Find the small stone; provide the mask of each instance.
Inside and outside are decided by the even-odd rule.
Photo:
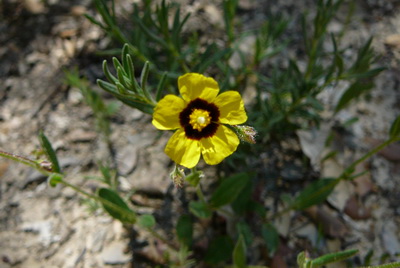
[[[125,176],[131,173],[135,168],[137,164],[137,158],[138,160],[137,153],[137,146],[128,145],[121,149],[117,154],[118,165],[119,171],[121,175]]]
[[[400,48],[400,34],[393,34],[388,36],[387,36],[384,42],[386,45],[396,48]]]
[[[123,264],[128,262],[132,259],[130,255],[125,253],[126,245],[124,242],[120,241],[114,241],[109,245],[105,247],[101,255],[102,255],[102,259],[105,265],[106,264],[110,265]]]

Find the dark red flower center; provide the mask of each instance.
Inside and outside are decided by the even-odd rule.
[[[187,138],[195,140],[199,140],[205,138],[212,137],[216,132],[218,128],[219,124],[219,120],[220,112],[218,108],[215,104],[207,102],[208,101],[198,98],[196,98],[190,102],[183,111],[179,114],[180,124],[184,129]],[[209,116],[211,119],[209,123],[205,126],[200,129],[202,130],[195,129],[190,122],[192,113],[197,110],[207,111]]]

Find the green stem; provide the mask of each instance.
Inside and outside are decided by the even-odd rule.
[[[108,200],[95,195],[91,194],[72,184],[64,180],[62,180],[58,182],[64,185],[71,188],[75,191],[87,197],[102,203],[103,204],[121,213],[122,214],[126,214],[127,212],[127,210],[120,207],[116,205]],[[128,211],[132,214],[135,214],[132,210]],[[135,222],[131,222],[132,224]],[[135,216],[136,219],[136,214]]]
[[[384,142],[376,147],[372,150],[365,154],[354,162],[347,168],[345,170],[340,176],[339,178],[344,179],[348,173],[353,171],[356,167],[359,164],[372,156],[383,149],[385,147],[395,142],[400,141],[400,137],[394,137]]]
[[[3,151],[0,150],[0,156],[10,159],[28,166],[33,168],[48,176],[52,174],[52,173],[46,170],[37,162],[28,158],[10,153]]]
[[[357,165],[361,163],[369,158],[381,150],[385,147],[395,142],[400,141],[400,137],[394,137],[384,142],[373,149],[355,161],[348,167],[344,170],[342,174],[336,179],[334,183],[338,183],[340,180],[353,179],[358,177],[357,175],[350,178],[349,179],[349,175],[353,172]],[[294,208],[293,204],[274,215],[268,218],[267,217],[267,221],[270,221],[283,215],[292,210]],[[359,173],[362,174],[364,173]]]
[[[173,250],[177,252],[179,251],[179,247],[175,245],[169,240],[158,233],[152,229],[151,228],[147,228],[147,229],[151,234],[151,235],[160,240]]]

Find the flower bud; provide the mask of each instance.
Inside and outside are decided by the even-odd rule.
[[[257,143],[256,142],[255,138],[257,134],[257,132],[253,127],[244,125],[237,125],[233,126],[236,132],[236,133],[241,141],[246,142],[253,144]]]
[[[179,166],[175,165],[174,169],[170,174],[170,176],[176,188],[182,188],[185,176],[184,170],[182,168],[178,168],[178,167]]]

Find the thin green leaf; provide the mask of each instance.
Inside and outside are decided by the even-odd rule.
[[[108,68],[107,62],[105,59],[103,62],[102,68],[103,66],[103,71],[106,77],[109,82],[114,83],[118,81],[118,80],[115,76],[111,74]]]
[[[335,112],[336,113],[343,109],[345,107],[354,99],[360,96],[360,95],[373,88],[374,84],[372,82],[356,81],[345,91],[339,100],[338,104],[336,105]]]
[[[250,227],[246,222],[242,221],[241,221],[236,224],[236,228],[239,235],[243,236],[244,240],[246,245],[251,245],[253,241],[253,235]]]
[[[84,15],[91,23],[96,25],[102,28],[103,30],[107,30],[107,28],[100,22],[93,17],[87,14],[84,14]]]
[[[159,101],[161,99],[162,93],[162,92],[165,88],[167,76],[167,72],[164,72],[161,77],[158,84],[156,92],[156,101]]]
[[[232,240],[229,236],[219,236],[212,240],[208,248],[204,259],[206,263],[211,264],[217,264],[221,262],[229,260],[231,258],[234,247]]]
[[[318,204],[326,200],[326,199],[332,191],[339,181],[340,180],[334,179],[319,179],[306,187],[297,197],[293,203],[292,207],[297,210],[302,210],[314,205]]]
[[[300,268],[304,268],[306,263],[306,255],[304,251],[302,252],[300,252],[297,256],[297,263],[299,267]]]
[[[400,266],[400,262],[395,262],[393,263],[385,264],[373,266],[368,266],[358,267],[361,268],[399,268]]]
[[[154,216],[149,214],[147,214],[139,216],[137,220],[137,224],[142,228],[151,228],[155,226],[156,222]]]
[[[235,246],[233,253],[233,262],[236,268],[245,268],[246,266],[246,245],[244,239],[242,235],[241,234]]]
[[[49,185],[49,186],[54,187],[59,183],[62,181],[63,177],[63,175],[58,173],[53,173],[48,177],[47,181]]]
[[[248,184],[250,179],[246,173],[240,173],[227,178],[226,178],[214,192],[210,199],[210,205],[215,208],[217,208],[228,204],[235,200],[244,187]]]
[[[54,150],[53,149],[51,144],[43,132],[41,131],[39,134],[39,138],[42,148],[52,165],[51,170],[56,173],[60,173],[61,172],[59,163],[56,155]]]
[[[176,227],[176,231],[179,241],[188,247],[190,247],[192,243],[193,239],[193,221],[191,216],[189,215],[181,215],[178,220]]]
[[[226,55],[231,52],[231,49],[229,48],[225,48],[227,49],[220,50],[215,53],[211,54],[206,54],[207,52],[206,53],[205,51],[205,55],[210,56],[205,59],[206,60],[201,61],[200,65],[197,67],[196,71],[200,73],[203,73],[208,67],[214,63],[218,62],[220,60]]]
[[[311,268],[315,268],[320,267],[327,264],[337,262],[348,259],[358,253],[358,249],[353,249],[349,250],[327,254],[312,260],[311,261]]]
[[[103,202],[102,203],[104,209],[114,218],[121,221],[122,222],[130,223],[134,223],[136,220],[136,214],[130,209],[126,203],[118,194],[118,193],[110,189],[106,188],[100,188],[98,191],[98,196],[103,199],[107,200],[113,204],[113,206],[110,206],[110,205]]]
[[[189,204],[189,210],[196,216],[200,218],[210,218],[212,214],[212,212],[211,210],[205,202],[199,201],[191,201]]]
[[[275,254],[275,253],[278,248],[279,244],[279,236],[277,231],[273,225],[268,223],[269,224],[263,224],[262,227],[261,233],[267,246],[270,258],[271,257]]]
[[[400,134],[400,116],[398,116],[394,121],[391,126],[390,128],[389,135],[391,139],[393,139],[399,136]]]
[[[99,86],[100,87],[106,91],[114,95],[114,94],[118,94],[118,90],[116,86],[115,85],[105,81],[98,79],[97,78],[97,83]]]

